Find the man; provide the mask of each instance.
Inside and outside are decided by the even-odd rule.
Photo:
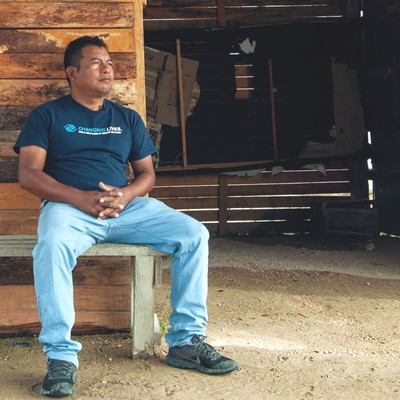
[[[52,397],[64,397],[73,394],[81,344],[71,339],[71,331],[75,319],[72,274],[78,256],[94,244],[100,242],[143,244],[171,255],[171,304],[170,327],[166,335],[169,351],[166,362],[173,367],[194,369],[211,374],[223,374],[237,369],[236,362],[219,354],[214,348],[204,342],[207,317],[206,299],[207,291],[208,232],[202,224],[188,216],[170,208],[161,202],[145,196],[154,186],[155,176],[151,156],[156,151],[138,113],[105,99],[111,89],[114,77],[113,64],[106,45],[100,38],[84,36],[72,41],[65,50],[64,66],[71,94],[35,108],[28,118],[15,145],[15,150],[19,155],[19,179],[20,185],[43,199],[38,226],[38,242],[33,252],[35,289],[42,328],[39,338],[47,358],[47,372],[41,388],[41,395]],[[127,185],[125,169],[129,160],[132,165],[135,179]]]

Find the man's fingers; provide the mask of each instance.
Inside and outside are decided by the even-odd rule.
[[[114,195],[112,196],[120,197],[122,196],[122,192],[117,188],[109,185],[104,184],[103,182],[99,182],[99,188],[105,191],[109,192],[109,194]],[[110,192],[111,192],[115,192],[111,194]]]
[[[107,208],[99,212],[97,219],[99,219],[103,220],[111,217],[112,218],[117,218],[119,217],[119,213],[114,209],[112,208]]]
[[[114,187],[104,184],[103,182],[99,182],[99,188],[106,191],[110,191],[114,189]]]
[[[106,196],[104,196],[99,199],[100,204],[104,204],[109,203],[110,206],[112,206],[111,204],[115,201],[116,197],[114,196],[109,196],[109,194]],[[119,195],[118,198],[120,197]]]

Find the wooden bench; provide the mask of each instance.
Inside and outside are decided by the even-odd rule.
[[[134,358],[146,358],[154,354],[154,344],[160,344],[161,337],[157,318],[154,312],[154,287],[161,285],[161,278],[163,265],[169,257],[166,254],[142,245],[131,245],[123,244],[101,243],[93,246],[80,257],[102,256],[106,257],[123,256],[130,257],[131,263],[131,319],[132,349]],[[0,257],[31,257],[33,249],[37,241],[37,236],[33,235],[0,235]]]

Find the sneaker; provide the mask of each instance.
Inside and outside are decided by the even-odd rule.
[[[75,365],[69,362],[60,360],[48,359],[47,366],[48,372],[45,377],[41,389],[40,394],[44,396],[53,397],[65,397],[74,394],[74,385],[76,381],[76,369]]]
[[[211,345],[204,343],[205,337],[200,337],[196,335],[192,338],[191,344],[181,346],[171,347],[165,361],[171,366],[179,368],[191,369],[195,369],[204,373],[211,374],[224,374],[236,370],[238,367],[237,363],[233,360],[223,356],[214,349]]]

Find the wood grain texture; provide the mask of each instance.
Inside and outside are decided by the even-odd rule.
[[[136,58],[136,62],[137,76],[141,78],[137,80],[136,90],[137,92],[136,110],[144,121],[146,121],[146,95],[145,80],[144,45],[144,38],[143,15],[143,5],[141,1],[136,2],[135,9],[135,22],[134,26],[133,33],[135,40]]]
[[[21,188],[18,183],[2,183],[0,186],[0,209],[5,210],[38,209],[40,205],[40,199],[36,196]]]
[[[84,286],[89,285],[93,286],[126,285],[130,284],[131,269],[130,264],[130,257],[122,257],[114,256],[111,261],[109,257],[88,257],[78,258],[77,264],[73,272],[74,285]],[[1,264],[0,285],[33,285],[32,257],[2,257]]]
[[[0,235],[19,234],[28,235],[32,235],[37,233],[37,224],[39,215],[39,211],[37,207],[34,209],[29,209],[25,210],[21,209],[13,210],[8,210],[0,209]],[[2,188],[0,184],[0,190]]]
[[[33,28],[37,29],[44,28],[79,28],[83,27],[88,28],[96,28],[99,26],[114,28],[122,28],[133,27],[134,21],[134,6],[133,2],[129,3],[109,2],[77,2],[59,3],[37,2],[6,2],[1,5],[0,22],[0,27],[5,28]]]
[[[83,311],[76,311],[76,321],[72,333],[75,334],[94,334],[130,331],[130,311],[101,311],[97,312]],[[40,333],[41,327],[38,316],[36,311],[20,311],[4,312],[0,310],[0,319],[3,323],[0,327],[0,335],[7,335],[20,336],[36,334],[37,335]],[[34,297],[28,300],[34,300]],[[18,295],[17,291],[14,295]]]
[[[118,52],[135,53],[135,41],[132,32],[132,28],[123,28],[119,29],[109,28],[101,28],[97,27],[92,29],[85,27],[78,29],[71,28],[65,29],[50,28],[37,30],[21,29],[0,29],[0,53],[20,54],[27,53],[63,53],[68,43],[77,38],[84,35],[101,37],[109,47],[110,52]]]
[[[0,70],[0,79],[29,79],[58,78],[65,79],[65,74],[63,63],[63,54],[53,53],[46,54],[34,53],[12,54],[0,54],[0,64],[2,67]],[[114,64],[115,79],[136,79],[136,57],[135,53],[111,53]]]
[[[18,106],[25,107],[28,105],[32,107],[40,105],[46,102],[57,98],[64,95],[69,94],[69,88],[66,80],[62,79],[38,79],[34,80],[24,79],[15,80],[11,79],[4,79],[0,88],[0,106]],[[135,108],[137,101],[136,80],[118,80],[114,81],[113,88],[108,96],[109,99],[130,108]]]

